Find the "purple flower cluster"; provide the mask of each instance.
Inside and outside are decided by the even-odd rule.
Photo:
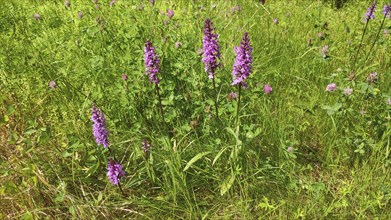
[[[102,146],[107,147],[109,146],[108,137],[108,132],[106,129],[106,120],[102,112],[97,108],[95,104],[93,104],[91,120],[93,123],[93,134],[98,145],[104,145]]]
[[[151,146],[146,139],[143,139],[142,142],[141,148],[143,149],[144,153],[147,153],[150,149]]]
[[[159,84],[159,80],[156,75],[160,70],[159,66],[160,60],[155,52],[155,48],[153,47],[151,42],[149,40],[145,43],[144,54],[144,61],[146,69],[146,75],[150,74],[149,75],[149,79],[151,83]]]
[[[367,76],[366,81],[369,83],[376,83],[378,79],[378,75],[377,72],[372,72]]]
[[[220,59],[220,48],[218,44],[218,34],[214,33],[215,27],[214,29],[213,24],[209,18],[205,21],[203,41],[203,56],[202,61],[205,65],[205,71],[209,74],[209,78],[213,80],[216,69],[220,66],[220,65],[217,60]]]
[[[384,5],[382,13],[388,18],[391,19],[391,3]]]
[[[266,94],[270,94],[272,91],[272,87],[268,84],[267,83],[264,87],[264,93]]]
[[[371,4],[371,5],[367,10],[367,11],[365,15],[365,20],[367,23],[370,19],[374,19],[375,17],[374,13],[376,10],[376,0],[375,2]]]
[[[168,9],[166,14],[168,18],[170,18],[171,19],[174,15],[174,11],[172,9]]]
[[[326,87],[326,91],[331,92],[331,91],[335,91],[337,88],[336,84],[334,83],[330,83],[332,84],[328,84]]]
[[[233,81],[231,85],[236,85],[238,84],[244,87],[247,87],[247,83],[243,82],[250,75],[252,71],[252,51],[253,49],[250,43],[250,38],[248,34],[248,32],[245,32],[241,41],[240,46],[234,48],[236,56],[235,62],[234,63],[232,75],[233,75]]]
[[[39,20],[41,19],[41,15],[37,13],[36,13],[33,15],[34,19]]]
[[[119,183],[119,179],[124,176],[125,176],[125,172],[124,172],[121,164],[116,163],[110,158],[108,165],[108,170],[107,175],[109,179],[109,181],[113,184],[111,185],[116,185]]]
[[[330,46],[326,45],[325,46],[324,45],[320,51],[320,55],[321,54],[323,58],[327,58],[329,51],[329,47]]]
[[[349,88],[345,88],[343,92],[343,93],[345,96],[349,96],[353,93],[353,89],[352,89],[348,87]]]

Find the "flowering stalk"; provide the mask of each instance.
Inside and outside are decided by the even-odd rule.
[[[107,175],[109,179],[109,180],[112,184],[113,185],[118,185],[119,188],[122,194],[124,195],[120,182],[120,178],[124,176],[125,176],[125,172],[124,172],[121,164],[115,163],[113,159],[110,158],[108,164],[108,170]]]
[[[232,73],[233,77],[233,81],[231,85],[238,85],[238,101],[236,121],[236,125],[238,126],[239,122],[240,96],[241,98],[241,87],[247,88],[247,83],[243,81],[250,76],[252,69],[252,49],[253,49],[250,43],[250,38],[248,34],[248,32],[245,32],[241,41],[240,46],[234,48],[236,54],[236,58],[234,64]]]
[[[364,61],[364,66],[369,56],[371,53],[373,48],[379,37],[380,33],[382,29],[386,18],[391,18],[391,4],[389,4],[384,6],[383,11],[384,16],[380,27],[375,38],[374,42],[373,42],[369,51]]]
[[[97,108],[95,103],[93,103],[91,120],[93,123],[93,134],[97,144],[100,145],[104,145],[102,146],[106,148],[109,146],[108,137],[108,132],[106,128],[106,120],[103,114],[100,110],[101,109]]]
[[[157,77],[157,73],[158,74],[160,70],[159,66],[160,60],[157,55],[155,51],[155,49],[150,41],[149,40],[145,43],[144,54],[144,61],[146,69],[146,75],[150,74],[149,75],[149,79],[151,83],[155,83],[155,89],[158,97],[159,103],[159,110],[161,114],[163,121],[165,121],[164,117],[163,106],[162,108],[161,98],[158,85],[160,81]]]
[[[215,98],[215,103],[216,117],[219,118],[218,109],[218,94],[216,88],[215,82],[215,78],[214,76],[217,68],[220,67],[220,63],[217,61],[220,60],[220,48],[218,44],[218,34],[214,33],[215,27],[214,29],[213,24],[209,18],[205,20],[205,25],[203,31],[204,32],[203,39],[203,56],[202,61],[205,65],[205,71],[210,75],[208,76],[213,82],[213,88],[215,92],[216,100]]]
[[[376,9],[376,0],[375,0],[367,10],[366,14],[365,15],[365,25],[362,36],[360,41],[359,46],[354,59],[353,60],[353,66],[355,65],[357,57],[361,48],[363,39],[365,35],[368,25],[368,24],[370,20],[375,18],[374,13]]]

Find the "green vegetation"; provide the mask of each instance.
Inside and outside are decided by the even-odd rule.
[[[99,0],[97,7],[93,1],[71,0],[69,8],[61,1],[2,1],[0,9],[0,219],[297,219],[391,219],[391,62],[390,19],[384,19],[381,10],[386,1],[379,1],[375,19],[369,21],[364,35],[364,15],[371,2],[350,2],[338,10],[323,1],[268,1],[263,5],[254,0],[219,1],[159,0],[153,5],[147,0],[119,0],[110,6],[108,1]],[[227,95],[238,90],[232,84],[232,67],[235,59],[234,46],[238,46],[245,31],[250,35],[253,51],[253,72],[247,80],[249,89],[242,89],[239,110],[240,126],[236,127],[237,100]],[[219,38],[222,65],[216,72],[215,89],[204,68],[199,51],[202,46],[203,25],[207,18],[211,18]],[[155,90],[145,74],[144,59],[144,46],[147,39],[152,42],[160,59],[159,87],[165,122],[159,109],[160,103]],[[109,149],[97,145],[92,134],[91,109],[94,102],[104,112],[109,133]],[[106,174],[110,154],[122,165],[127,175],[120,179],[123,192],[116,186],[111,185]],[[141,146],[144,139],[151,144],[150,151],[145,154]],[[336,83],[336,91],[326,91],[326,85]],[[219,119],[214,115],[217,90]],[[266,95],[263,88],[268,83],[273,91]],[[166,15],[167,9],[172,9],[175,14],[171,19]],[[123,81],[122,74],[129,78]]]

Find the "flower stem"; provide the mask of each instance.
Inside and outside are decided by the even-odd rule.
[[[371,53],[373,48],[376,43],[378,39],[383,26],[386,18],[386,15],[384,15],[381,25],[378,31],[374,41],[372,44],[370,49],[364,61],[364,66]]]
[[[123,190],[121,186],[121,184],[119,180],[118,182],[118,186],[123,196],[127,196],[126,195]],[[117,178],[118,178],[118,177],[117,176]]]
[[[213,76],[212,80],[213,82],[213,86],[215,93],[215,97],[216,95],[215,100],[215,107],[216,115],[217,119],[219,119],[218,108],[218,94],[216,88],[215,82],[215,78]]]
[[[353,60],[353,70],[354,70],[357,57],[360,51],[362,44],[362,42],[366,32],[368,26],[369,20],[367,20],[364,28],[362,36],[360,42],[359,46],[354,59]]]
[[[155,84],[155,87],[158,98],[159,104],[159,108],[161,115],[162,118],[165,124],[165,121],[163,109],[162,105],[161,98],[159,90],[159,88],[158,84]]]
[[[238,127],[239,123],[239,116],[240,106],[241,90],[242,85],[240,82],[238,85],[238,101],[237,108],[236,123],[236,127]]]

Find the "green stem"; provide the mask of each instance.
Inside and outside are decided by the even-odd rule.
[[[385,21],[386,17],[386,14],[383,18],[381,25],[378,31],[375,39],[371,46],[371,47],[364,61],[364,66],[366,62],[370,55],[373,48],[376,43],[381,31]]]
[[[162,105],[161,98],[159,90],[159,88],[158,84],[155,84],[155,87],[158,98],[159,104],[159,108],[161,115],[162,118],[165,124],[165,121],[163,109]]]
[[[240,82],[238,85],[238,101],[237,108],[236,123],[236,127],[238,127],[239,123],[239,114],[240,106],[241,90],[242,85]]]
[[[216,95],[215,100],[215,107],[216,115],[217,119],[219,119],[218,108],[218,94],[216,88],[215,82],[215,78],[213,76],[212,80],[213,82],[213,86],[215,93],[215,97]]]
[[[362,44],[362,42],[366,32],[368,26],[369,20],[367,20],[366,24],[364,28],[364,29],[360,42],[359,46],[354,59],[353,60],[353,70],[354,70],[357,57],[360,51]]]

